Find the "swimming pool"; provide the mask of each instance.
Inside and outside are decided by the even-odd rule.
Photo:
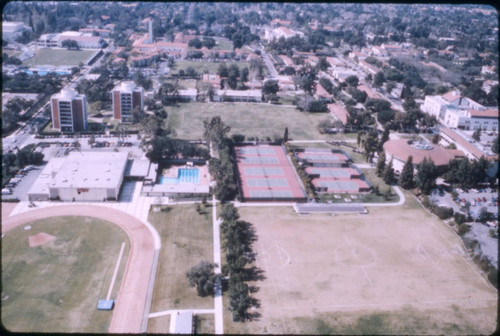
[[[195,168],[180,168],[178,171],[178,177],[174,178],[175,177],[163,177],[163,175],[160,179],[160,184],[173,184],[188,183],[199,184],[199,170]]]
[[[70,74],[69,72],[65,71],[51,71],[39,70],[35,72],[40,76],[44,76],[51,72],[54,72],[59,75],[66,75]],[[24,70],[25,73],[29,75],[33,75],[35,73],[31,70]]]

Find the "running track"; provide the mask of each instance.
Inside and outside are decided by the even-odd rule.
[[[141,333],[141,326],[145,311],[150,277],[152,270],[155,251],[155,245],[153,236],[144,223],[132,216],[117,210],[102,206],[84,205],[65,205],[38,209],[26,212],[10,217],[2,221],[2,234],[25,223],[43,218],[58,216],[75,216],[96,217],[114,223],[126,232],[130,241],[130,252],[120,289],[115,303],[115,307],[108,333]]]

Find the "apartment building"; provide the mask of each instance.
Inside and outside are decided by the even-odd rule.
[[[87,105],[86,96],[78,93],[73,89],[63,89],[60,93],[56,94],[51,97],[52,127],[61,131],[62,132],[72,132],[85,131],[87,128]]]
[[[143,111],[144,107],[144,88],[136,86],[134,82],[130,81],[125,81],[116,86],[112,91],[112,99],[113,111],[114,119],[123,122],[130,122],[132,118],[132,111],[135,107],[139,106]]]

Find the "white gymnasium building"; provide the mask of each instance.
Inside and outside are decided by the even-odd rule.
[[[28,196],[30,201],[38,201],[57,200],[69,202],[76,201],[95,201],[118,200],[121,187],[124,177],[128,159],[128,153],[122,152],[72,152],[66,157],[56,157],[51,159],[29,191]]]

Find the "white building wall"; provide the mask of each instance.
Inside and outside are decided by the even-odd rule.
[[[74,200],[77,201],[102,201],[107,198],[108,193],[106,188],[89,188],[88,191],[78,193],[78,188],[60,188],[58,193],[61,201],[66,201],[70,202]]]

